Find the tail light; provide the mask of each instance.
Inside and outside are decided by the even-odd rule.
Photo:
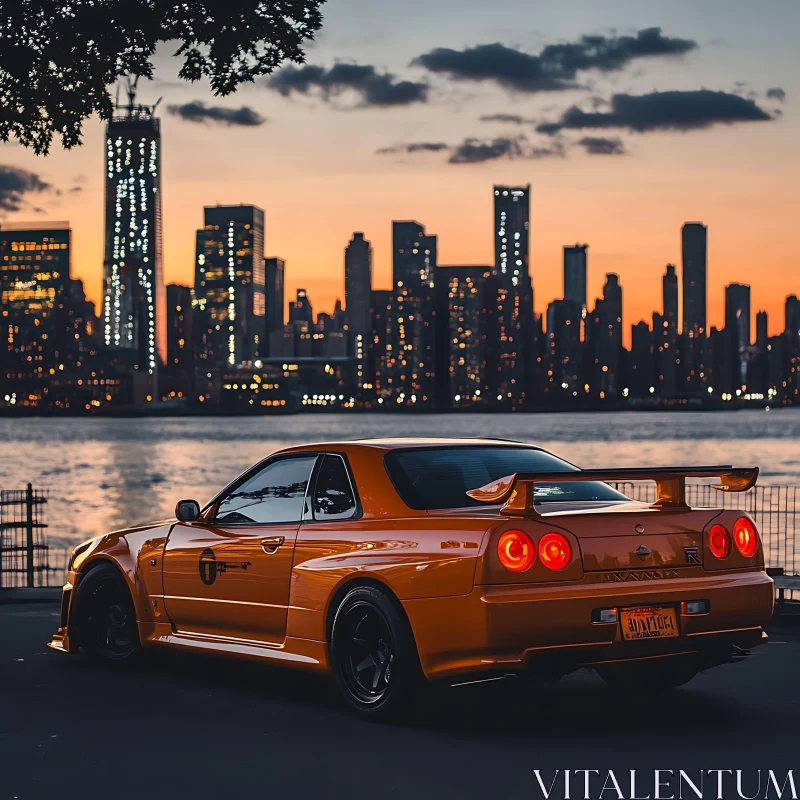
[[[569,543],[563,535],[555,532],[551,532],[544,535],[539,543],[539,557],[543,565],[552,570],[559,570],[563,569],[570,563],[571,557],[571,548]]]
[[[727,558],[730,552],[731,546],[730,534],[726,528],[720,524],[716,524],[711,529],[709,533],[709,547],[712,553],[716,558],[721,560]]]
[[[535,560],[536,552],[533,540],[523,531],[511,529],[504,532],[499,538],[497,547],[498,557],[503,567],[512,572],[524,572],[532,566]]]
[[[748,558],[752,557],[756,552],[758,545],[758,536],[754,525],[750,519],[746,517],[741,517],[735,521],[733,529],[733,539],[739,552],[743,557]]]

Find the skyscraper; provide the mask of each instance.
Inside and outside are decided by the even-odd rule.
[[[654,315],[653,336],[653,345],[656,350],[656,377],[654,383],[658,385],[659,395],[671,395],[677,390],[678,370],[678,283],[675,266],[667,263],[665,273],[662,278],[662,314]],[[640,340],[644,334],[640,331]]]
[[[583,309],[579,303],[569,299],[556,299],[548,305],[546,314],[547,328],[548,355],[552,380],[548,381],[555,391],[551,395],[551,402],[566,393],[571,397],[584,383],[581,354],[581,326]]]
[[[768,344],[769,335],[768,332],[768,313],[764,310],[759,310],[756,314],[756,343],[760,351],[765,351]]]
[[[533,292],[529,268],[530,184],[523,187],[494,186],[494,231],[495,251],[494,280],[491,285],[496,286],[496,298],[489,298],[493,309],[490,338],[493,342],[489,357],[497,369],[490,370],[489,392],[492,402],[513,409],[519,408],[524,400],[532,372],[533,350],[531,345],[533,322]]]
[[[608,273],[603,289],[603,298],[596,301],[595,308],[588,318],[587,335],[594,371],[593,380],[589,382],[593,391],[599,391],[604,396],[621,392],[622,364],[622,290],[617,274]]]
[[[707,334],[707,296],[706,292],[707,274],[707,227],[699,222],[684,223],[682,230],[682,273],[683,295],[683,320],[682,333],[695,338]]]
[[[485,295],[488,281],[492,272],[491,266],[440,266],[437,270],[437,286],[438,302],[437,319],[439,334],[437,342],[437,393],[439,406],[443,408],[462,408],[485,403],[488,399],[486,395],[487,340],[486,329],[487,305]]]
[[[163,274],[161,184],[161,144],[159,120],[154,116],[154,107],[135,104],[132,93],[129,104],[119,108],[106,127],[105,216],[105,243],[103,309],[103,334],[106,345],[128,351],[126,362],[155,376],[160,362],[166,361],[166,301]]]
[[[736,283],[732,283],[725,288],[725,328],[733,334],[732,343],[738,351],[746,349],[751,344],[750,315],[750,286]]]
[[[167,371],[188,376],[191,372],[192,358],[191,354],[192,336],[192,308],[191,289],[187,286],[176,284],[170,284],[166,287],[167,305]]]
[[[2,382],[14,380],[20,399],[42,397],[42,385],[55,359],[55,350],[63,341],[63,331],[55,318],[58,305],[64,303],[70,282],[70,247],[71,231],[68,223],[50,223],[44,226],[23,223],[4,225],[0,233],[0,374]]]
[[[750,285],[734,284],[727,285],[725,292],[725,338],[729,352],[732,386],[727,388],[735,388],[747,382],[747,369],[748,349],[751,343],[750,312]]]
[[[683,224],[682,231],[682,286],[683,290],[682,355],[682,365],[685,388],[694,392],[701,391],[706,378],[703,361],[703,354],[706,350],[703,340],[707,337],[707,227],[698,221]]]
[[[357,336],[363,343],[370,328],[370,306],[372,286],[372,248],[370,242],[365,240],[363,232],[356,232],[345,250],[345,308],[350,336],[355,344]]]
[[[13,322],[15,329],[2,339],[9,346],[24,346],[24,338],[48,318],[52,312],[56,299],[65,289],[70,279],[71,243],[71,230],[68,222],[37,225],[32,223],[4,224],[0,230],[0,307],[3,312],[3,327]]]
[[[414,221],[392,221],[392,247],[393,289],[406,289],[408,295],[421,298],[432,297],[432,291],[434,287],[437,258],[437,236],[426,234],[424,225]]]
[[[662,296],[663,318],[667,324],[664,326],[667,333],[666,339],[671,343],[675,340],[678,330],[678,283],[675,266],[672,264],[667,264],[665,273],[662,279]]]
[[[587,255],[588,245],[581,245],[577,244],[573,246],[563,246],[563,265],[564,299],[578,304],[582,310],[582,316],[585,316],[587,304]]]
[[[285,261],[277,257],[270,257],[265,259],[266,322],[268,341],[268,355],[274,355],[273,350],[279,348],[277,342],[283,335],[284,315]],[[275,347],[273,348],[273,340],[275,340]]]
[[[495,273],[500,277],[502,285],[508,287],[520,285],[524,277],[529,277],[529,228],[530,206],[530,184],[523,187],[494,186],[494,229],[495,251]]]
[[[653,356],[653,335],[646,322],[642,321],[632,326],[631,333],[631,350],[629,356],[628,386],[630,395],[635,398],[650,397],[650,388],[655,385],[653,370],[654,363]]]
[[[204,207],[204,228],[197,231],[195,277],[195,337],[200,334],[202,343],[200,357],[208,363],[234,365],[264,357],[267,352],[264,240],[264,210],[251,205],[218,206]]]
[[[380,398],[383,403],[412,406],[431,406],[434,401],[436,352],[436,310],[435,291],[437,252],[437,237],[426,233],[423,225],[415,221],[393,221],[393,285],[388,316],[386,351],[379,360],[377,368],[380,372]]]
[[[794,342],[800,341],[800,299],[795,295],[788,295],[785,301],[784,318],[784,333]]]

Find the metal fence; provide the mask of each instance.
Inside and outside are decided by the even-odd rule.
[[[686,491],[687,502],[690,506],[732,509],[745,512],[751,515],[755,521],[762,538],[767,567],[783,569],[786,575],[800,575],[800,553],[798,513],[800,509],[800,486],[757,486],[745,492],[737,493],[718,491],[709,484],[687,482]],[[653,503],[656,498],[656,489],[653,483],[626,482],[615,484],[617,489],[633,499]]]
[[[46,542],[45,506],[49,500],[47,490],[34,489],[29,483],[25,490],[0,490],[0,588],[29,587],[39,587],[51,585],[50,580],[52,573],[56,571],[49,562],[49,549]]]

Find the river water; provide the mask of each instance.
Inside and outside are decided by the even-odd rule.
[[[324,441],[383,436],[491,436],[535,443],[585,468],[727,463],[761,466],[760,484],[800,484],[800,408],[725,412],[611,412],[605,413],[422,415],[314,414],[274,417],[0,419],[0,489],[24,488],[25,483],[49,490],[48,539],[54,545],[72,544],[93,535],[140,522],[171,516],[177,499],[194,497],[202,504],[244,469],[285,445],[309,441]]]

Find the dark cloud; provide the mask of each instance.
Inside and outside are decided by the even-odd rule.
[[[79,185],[77,185],[72,187],[67,191],[70,193],[78,193],[84,191],[84,187]]]
[[[352,90],[361,95],[360,106],[388,107],[409,105],[418,102],[426,102],[429,87],[427,83],[398,80],[390,73],[379,73],[374,66],[345,63],[338,63],[329,69],[314,65],[306,65],[299,67],[287,66],[267,80],[267,85],[284,96],[289,96],[294,92],[307,95],[312,89],[319,89],[323,98],[327,100],[348,90]]]
[[[634,36],[583,36],[578,42],[549,45],[541,51],[540,58],[546,62],[559,65],[565,74],[573,75],[578,71],[598,70],[603,72],[620,70],[635,59],[644,57],[681,55],[697,48],[697,43],[692,40],[663,36],[660,27],[653,27],[641,30]]]
[[[480,163],[504,158],[515,159],[519,158],[534,159],[565,155],[562,145],[556,141],[545,147],[533,146],[529,143],[526,137],[515,137],[517,138],[499,137],[489,140],[482,140],[475,138],[467,138],[459,145],[454,147],[448,163],[457,164]]]
[[[598,137],[584,137],[576,142],[576,144],[584,147],[588,154],[599,155],[621,155],[626,153],[623,143],[618,137],[614,138]]]
[[[779,87],[774,87],[768,89],[766,93],[766,97],[771,99],[775,99],[781,102],[785,101],[786,95],[785,90]]]
[[[496,122],[513,124],[517,125],[530,124],[535,121],[518,115],[505,113],[497,113],[495,114],[480,116],[480,121],[487,122]]]
[[[706,128],[719,123],[729,124],[737,122],[768,121],[774,118],[757,105],[753,100],[721,91],[702,90],[693,91],[676,91],[654,92],[644,95],[617,94],[612,96],[609,112],[586,112],[574,105],[564,112],[558,122],[540,124],[536,129],[540,133],[552,135],[564,129],[627,128],[634,131],[673,130],[685,131]]]
[[[578,84],[569,76],[565,76],[560,69],[544,62],[539,57],[495,43],[477,46],[460,51],[447,48],[437,48],[416,58],[411,62],[411,66],[421,66],[432,72],[448,74],[451,79],[469,81],[493,80],[505,88],[525,92],[553,91],[578,88]]]
[[[382,148],[376,151],[377,154],[411,153],[426,152],[438,152],[449,149],[449,145],[442,142],[417,142],[415,143],[405,144]]]
[[[6,165],[0,165],[0,212],[11,212],[21,210],[25,205],[25,196],[31,194],[38,194],[48,191],[52,191],[53,187],[38,175],[23,169]]]
[[[167,109],[169,113],[189,122],[202,124],[211,122],[227,126],[234,126],[251,127],[263,125],[268,120],[246,105],[238,109],[215,106],[208,106],[201,101],[194,101],[179,105],[169,105]]]
[[[497,43],[479,45],[459,51],[448,48],[436,48],[417,57],[411,62],[412,66],[421,66],[434,73],[443,73],[456,80],[479,81],[493,81],[508,89],[523,92],[554,91],[581,88],[576,80],[578,73],[592,70],[606,72],[619,70],[635,59],[656,56],[675,56],[691,51],[699,46],[693,40],[665,37],[659,28],[642,29],[634,36],[583,36],[577,42],[548,45],[538,54],[531,54]]]

